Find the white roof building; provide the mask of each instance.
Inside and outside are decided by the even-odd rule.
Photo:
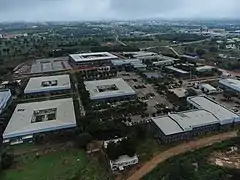
[[[5,130],[3,134],[4,140],[9,140],[13,138],[18,138],[22,139],[26,136],[32,135],[38,133],[52,131],[56,130],[69,128],[76,127],[75,110],[74,112],[73,100],[70,98],[66,99],[62,99],[46,101],[22,104],[18,104]]]
[[[120,170],[120,171],[124,170],[124,167],[130,166],[136,164],[138,164],[139,160],[137,156],[138,155],[134,155],[133,157],[126,156],[128,155],[122,155],[124,156],[120,156],[118,159],[114,160],[115,161],[110,160],[110,164],[111,168],[113,171],[116,170]]]
[[[217,89],[212,86],[213,85],[207,84],[201,84],[200,88],[201,87],[202,90],[203,88],[203,91],[210,94],[218,91],[217,90]]]
[[[186,71],[172,66],[167,66],[166,68],[173,71],[177,72],[181,74],[188,74],[190,73]]]
[[[211,70],[215,67],[209,66],[200,66],[202,67],[198,67],[195,69],[199,72],[206,72],[213,71]]]
[[[187,90],[184,88],[177,88],[173,89],[168,90],[172,92],[178,97],[181,98],[186,97],[187,93]]]
[[[84,83],[86,87],[86,90],[88,90],[90,94],[90,99],[93,100],[97,100],[110,98],[114,98],[126,96],[131,96],[136,94],[134,90],[121,78],[116,78],[114,79],[101,80],[93,81],[85,81]]]
[[[71,87],[69,75],[60,75],[56,76],[46,76],[42,77],[30,78],[30,79],[24,91],[25,94],[37,93],[46,92],[63,90],[67,90],[71,89]]]
[[[7,91],[5,88],[4,90],[0,90],[0,115],[6,107],[7,107],[8,103],[11,98],[12,97],[11,92],[8,88]]]
[[[170,113],[166,116],[158,117],[153,117],[152,120],[161,130],[165,135],[171,135],[186,132],[191,131],[195,128],[219,123],[220,122],[218,118],[213,115],[212,113],[205,110],[192,110],[194,111],[190,111],[175,113]]]
[[[209,98],[204,96],[196,96],[194,97],[189,97],[188,96],[187,101],[195,107],[199,109],[202,109],[212,113],[215,117],[219,119],[221,125],[227,124],[240,121],[240,117],[236,114],[222,106],[216,102]]]
[[[230,89],[234,90],[238,92],[240,92],[240,81],[236,79],[232,79],[228,78],[230,79],[221,79],[219,82],[220,85],[225,86]]]
[[[89,53],[75,54],[71,54],[69,55],[72,59],[73,60],[77,63],[86,62],[100,61],[104,60],[108,60],[119,59],[118,57],[110,53],[106,52],[99,52],[95,53]]]

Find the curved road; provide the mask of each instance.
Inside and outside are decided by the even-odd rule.
[[[147,162],[139,169],[126,180],[139,180],[145,175],[151,171],[160,163],[170,158],[171,157],[184,153],[188,151],[194,150],[208,146],[213,144],[219,142],[232,138],[237,136],[237,131],[231,131],[233,132],[229,132],[201,139],[195,140],[185,143],[178,145],[170,149],[155,156],[154,158]]]

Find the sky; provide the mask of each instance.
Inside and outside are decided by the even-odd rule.
[[[240,0],[0,0],[0,22],[15,21],[72,21],[95,20],[130,20],[151,18],[178,19],[186,19],[227,18],[240,18]]]

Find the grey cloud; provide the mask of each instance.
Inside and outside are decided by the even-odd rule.
[[[18,21],[22,20],[27,21],[42,21],[55,20],[59,21],[64,20],[91,20],[114,19],[134,19],[158,17],[167,18],[208,18],[229,17],[240,18],[240,0],[0,0],[0,21]]]

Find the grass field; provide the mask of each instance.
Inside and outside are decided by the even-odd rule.
[[[2,180],[104,180],[111,179],[106,169],[102,164],[100,166],[98,161],[92,158],[88,158],[83,151],[72,150],[70,151],[63,150],[61,151],[51,152],[51,153],[37,157],[35,154],[30,154],[17,157],[16,160],[17,162],[12,169],[5,171],[0,178]]]

